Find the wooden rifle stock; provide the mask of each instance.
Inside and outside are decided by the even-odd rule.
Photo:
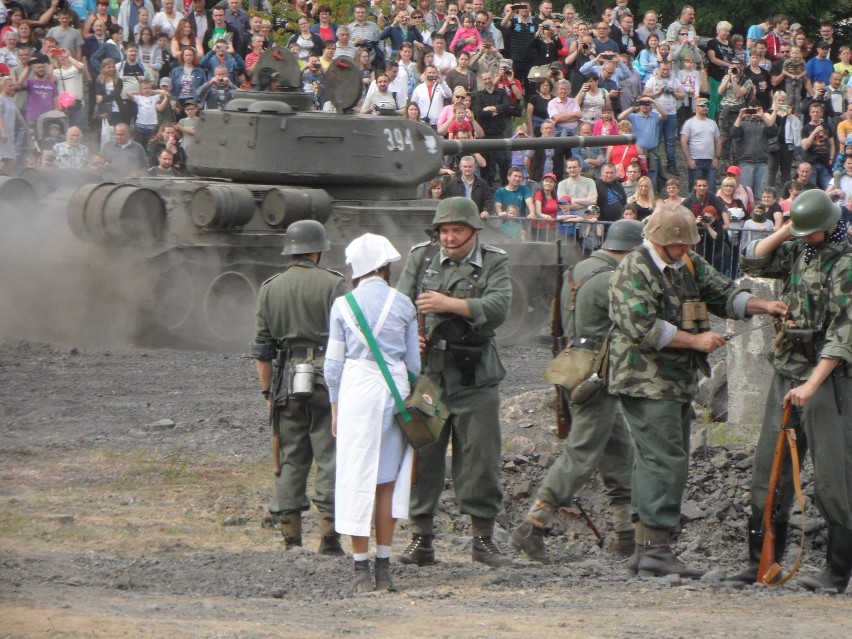
[[[273,434],[272,441],[273,450],[274,474],[277,478],[281,474],[280,451],[280,437],[275,417],[276,410],[274,406],[270,410],[270,419],[269,419]]]
[[[804,505],[798,469],[799,465],[795,432],[789,426],[793,406],[789,402],[785,404],[781,427],[779,432],[768,484],[768,490],[764,508],[762,525],[763,533],[763,541],[757,575],[757,582],[769,585],[780,585],[790,580],[798,570],[802,555],[802,548],[797,559],[788,574],[780,579],[781,567],[776,560],[776,536],[773,518],[776,505],[777,492],[783,471],[786,448],[790,448],[795,489],[804,513]],[[802,546],[804,541],[804,531],[803,529]]]
[[[552,356],[556,357],[560,351],[560,339],[563,335],[561,307],[561,292],[564,284],[563,263],[561,249],[561,240],[557,240],[557,271],[555,281],[555,289],[553,302],[551,332],[552,342]],[[572,420],[567,399],[564,392],[559,386],[555,386],[556,396],[557,436],[560,440],[567,438],[570,432]]]

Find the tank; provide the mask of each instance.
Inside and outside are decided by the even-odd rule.
[[[91,172],[75,172],[84,185],[69,189],[58,179],[30,176],[41,199],[67,199],[67,223],[74,236],[88,246],[87,268],[134,275],[134,303],[139,335],[176,338],[165,343],[207,347],[244,347],[251,340],[255,300],[259,284],[284,268],[287,259],[280,256],[285,229],[296,220],[315,219],[324,224],[333,246],[321,264],[345,273],[343,248],[355,237],[367,231],[386,235],[404,256],[413,245],[429,239],[428,231],[437,201],[418,198],[418,187],[438,174],[444,155],[488,151],[621,144],[633,141],[630,136],[448,141],[437,135],[429,125],[397,117],[351,113],[361,94],[361,77],[352,59],[336,59],[327,73],[326,90],[338,113],[311,112],[312,95],[301,88],[297,60],[287,49],[275,48],[262,54],[255,75],[263,85],[239,91],[223,110],[203,110],[193,143],[187,151],[191,178],[131,178],[115,184],[94,179]],[[492,219],[482,234],[483,241],[500,246],[508,252],[513,289],[513,314],[500,333],[501,340],[517,342],[540,330],[549,309],[556,263],[555,234],[531,233],[526,221],[509,224]]]

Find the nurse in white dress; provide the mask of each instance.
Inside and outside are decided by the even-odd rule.
[[[390,572],[390,555],[395,519],[407,519],[413,451],[393,418],[397,410],[386,381],[375,360],[347,301],[341,296],[332,305],[329,338],[324,370],[332,408],[332,427],[337,439],[337,457],[335,511],[335,527],[338,533],[351,536],[355,566],[355,591],[393,590]],[[385,237],[365,233],[346,248],[346,263],[352,266],[353,294],[382,353],[401,396],[406,397],[410,391],[408,372],[418,376],[421,368],[415,307],[408,298],[389,286],[390,264],[400,259],[400,255]],[[374,519],[376,542],[375,584],[370,573],[369,538]]]

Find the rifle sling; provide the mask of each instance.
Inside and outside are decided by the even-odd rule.
[[[757,582],[769,585],[781,585],[788,582],[797,572],[800,566],[804,551],[805,529],[805,506],[801,483],[796,435],[792,428],[782,427],[777,444],[782,450],[785,443],[790,453],[794,488],[803,516],[802,533],[798,555],[789,572],[780,579],[775,579],[781,572],[781,566],[773,559],[771,566],[764,575],[758,574]],[[772,473],[771,479],[767,494],[767,506],[771,498],[774,502],[774,496],[782,472]],[[761,550],[761,556],[768,551],[767,544],[767,538],[764,530],[764,544]],[[783,465],[783,457],[780,465]],[[764,517],[768,516],[765,511]]]

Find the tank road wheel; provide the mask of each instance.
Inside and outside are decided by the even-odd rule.
[[[217,274],[206,288],[202,303],[202,316],[208,332],[214,337],[231,345],[238,342],[245,344],[250,341],[257,296],[257,287],[252,279],[240,271],[230,270]]]
[[[154,284],[150,309],[150,313],[154,322],[170,331],[175,331],[185,324],[192,314],[195,305],[196,293],[196,285],[191,274],[184,267],[177,265],[172,265],[159,273]]]

